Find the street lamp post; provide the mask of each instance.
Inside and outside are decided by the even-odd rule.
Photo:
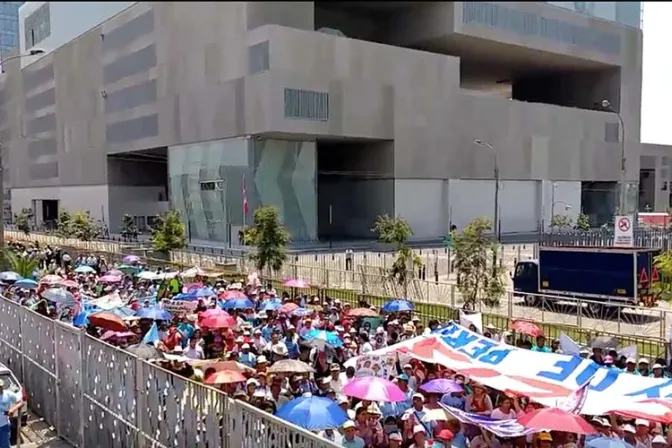
[[[625,132],[626,132],[623,119],[621,114],[613,108],[609,100],[605,99],[601,101],[601,107],[617,116],[620,124],[621,132],[621,155],[620,178],[619,198],[618,213],[622,215],[627,212],[625,205],[627,199],[626,180],[626,163],[625,140]]]
[[[557,183],[553,181],[552,185],[551,204],[552,202],[551,209],[551,225],[553,228],[552,224],[555,214],[554,212],[556,203],[557,204],[564,204],[565,208],[565,212],[571,210],[571,205],[566,202],[562,200],[555,200],[555,190],[557,187]]]
[[[494,201],[494,232],[497,239],[499,240],[499,174],[499,170],[497,152],[491,144],[479,139],[474,139],[473,142],[475,144],[487,148],[491,151],[494,159],[494,178],[495,182]]]
[[[0,211],[2,214],[2,219],[0,219],[0,249],[4,247],[4,226],[5,222],[4,215],[4,202],[5,198],[4,181],[4,168],[3,159],[4,143],[0,140]],[[0,64],[3,64],[9,61],[26,57],[38,55],[44,53],[44,50],[38,49],[33,49],[26,53],[10,56],[4,59],[0,60]]]

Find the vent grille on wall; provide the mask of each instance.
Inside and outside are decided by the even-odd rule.
[[[285,118],[293,118],[320,121],[328,121],[329,117],[329,94],[326,92],[321,92],[302,90],[297,89],[285,88],[284,93]]]

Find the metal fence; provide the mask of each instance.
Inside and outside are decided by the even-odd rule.
[[[276,418],[242,402],[231,399],[216,389],[185,379],[139,359],[132,355],[89,336],[75,328],[49,319],[4,298],[0,298],[0,361],[9,367],[23,383],[28,395],[28,403],[33,411],[55,427],[59,436],[76,447],[117,448],[136,447],[193,448],[246,447],[263,448],[324,448],[337,446],[317,436]]]
[[[545,233],[541,235],[540,244],[550,246],[603,246],[608,247],[613,246],[614,238],[613,230],[609,229],[597,229],[588,231],[569,230],[563,231]],[[672,247],[672,231],[662,228],[648,228],[638,227],[633,230],[633,240],[636,247],[658,248],[669,251]]]

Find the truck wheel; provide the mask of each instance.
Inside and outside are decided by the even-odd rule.
[[[525,295],[524,298],[524,304],[527,306],[532,307],[536,306],[538,302],[538,298],[536,296],[532,295]]]
[[[592,302],[587,303],[589,313],[594,316],[602,316],[604,313],[605,308],[603,304]]]

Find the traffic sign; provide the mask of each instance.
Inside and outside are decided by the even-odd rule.
[[[614,246],[619,247],[634,247],[633,228],[633,220],[631,215],[623,215],[621,216],[615,216],[614,225]]]
[[[639,279],[639,283],[640,285],[645,284],[647,284],[649,281],[647,273],[645,268],[642,268]]]
[[[652,269],[651,279],[651,283],[657,282],[660,280],[659,277],[659,273],[657,267],[654,266]]]

